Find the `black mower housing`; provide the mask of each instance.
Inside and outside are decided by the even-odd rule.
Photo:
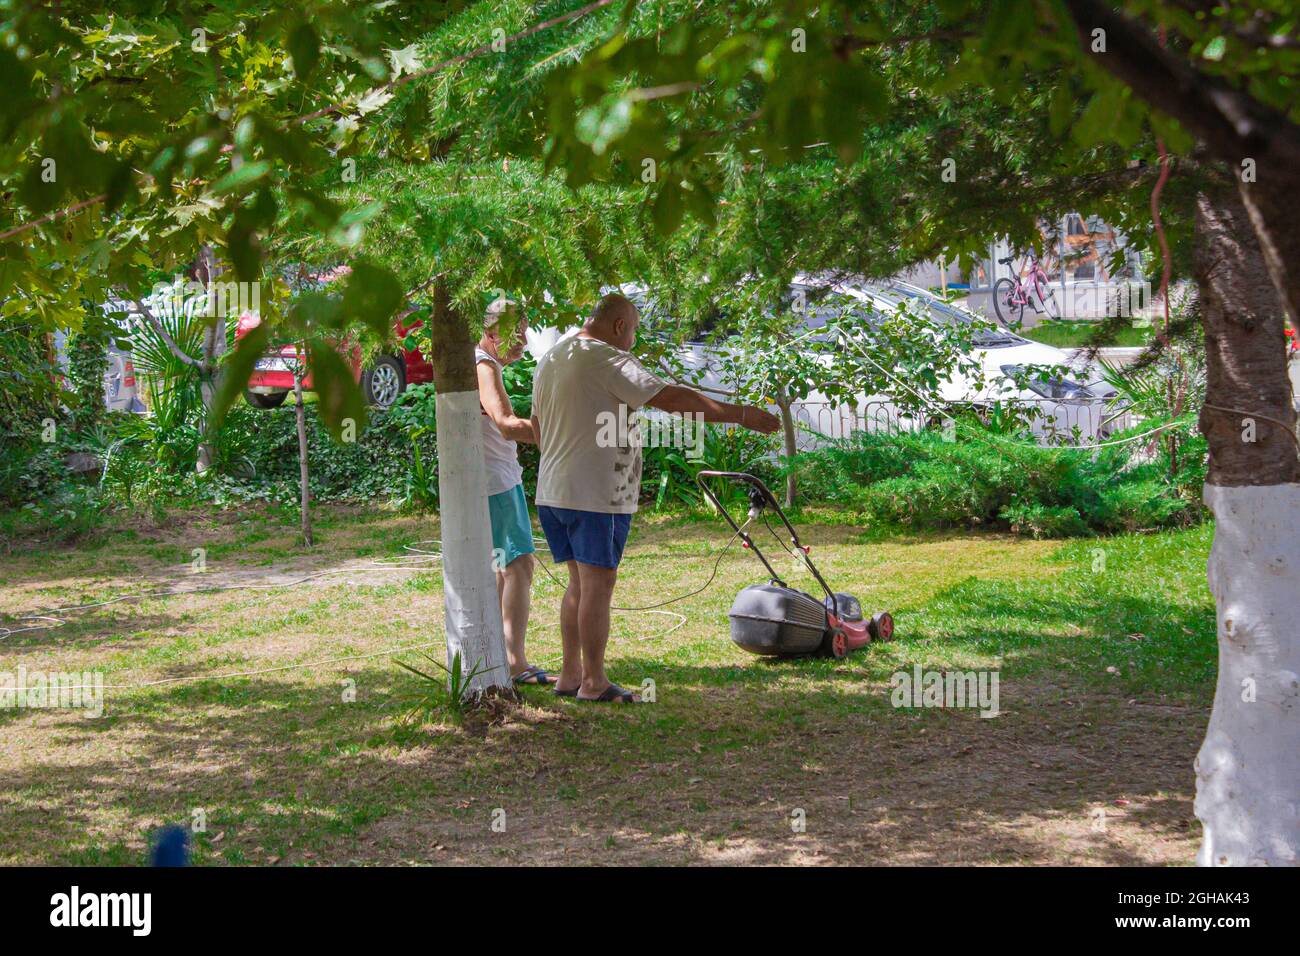
[[[753,584],[739,592],[729,613],[732,641],[743,649],[758,655],[777,656],[814,654],[819,650],[829,625],[827,610],[824,604],[802,591],[773,583]]]

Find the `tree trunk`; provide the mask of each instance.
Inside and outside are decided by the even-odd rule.
[[[204,419],[201,430],[206,434],[206,425],[220,385],[220,360],[226,350],[226,318],[220,314],[210,318],[203,336],[199,362],[200,390]],[[197,280],[203,284],[208,304],[213,301],[212,284],[221,272],[211,246],[205,245],[200,251],[194,270]],[[208,441],[200,441],[196,469],[200,473],[207,471],[215,461],[215,449]]]
[[[1116,10],[1111,0],[1065,0],[1084,49],[1098,66],[1114,75],[1154,106],[1175,119],[1231,170],[1258,240],[1256,250],[1281,297],[1281,305],[1293,325],[1300,324],[1300,229],[1295,226],[1300,212],[1300,127],[1289,116],[1254,98],[1249,91],[1200,70],[1180,54],[1162,46],[1148,24]],[[1102,28],[1107,42],[1101,49],[1092,46],[1092,32]]]
[[[1198,860],[1202,865],[1295,865],[1300,863],[1300,626],[1293,604],[1300,589],[1300,464],[1294,439],[1296,419],[1286,365],[1282,305],[1244,207],[1237,195],[1229,190],[1197,198],[1195,268],[1202,304],[1207,356],[1207,399],[1199,421],[1211,449],[1204,499],[1217,520],[1207,574],[1217,609],[1219,672],[1212,714],[1196,763],[1197,787],[1195,811],[1205,830]]]
[[[1237,181],[1236,190],[1197,197],[1195,259],[1206,336],[1208,389],[1200,424],[1211,448],[1204,499],[1217,518],[1208,572],[1218,615],[1219,673],[1213,712],[1197,762],[1196,812],[1205,829],[1199,860],[1203,865],[1300,864],[1300,624],[1292,606],[1300,584],[1300,475],[1294,441],[1295,414],[1286,373],[1282,316],[1300,322],[1300,126],[1228,81],[1205,73],[1163,45],[1148,25],[1117,11],[1109,0],[1064,0],[1091,59],[1157,108],[1175,118],[1229,168]],[[1104,49],[1090,45],[1096,28],[1108,39]]]
[[[448,669],[459,653],[463,675],[475,675],[465,685],[470,696],[498,695],[512,698],[516,696],[508,668],[498,593],[496,587],[487,501],[477,380],[473,351],[475,344],[469,323],[451,304],[444,282],[434,285],[434,305],[430,328],[433,370],[436,387],[436,432],[438,456],[443,582]]]
[[[775,396],[782,422],[786,476],[784,502],[784,507],[793,509],[797,496],[797,483],[794,471],[794,463],[797,452],[795,427],[788,393],[782,390]]]
[[[312,530],[310,504],[308,447],[305,420],[305,407],[303,398],[301,368],[294,372],[295,400],[295,410],[300,462],[300,506],[302,534],[305,545],[310,548],[314,545]]]

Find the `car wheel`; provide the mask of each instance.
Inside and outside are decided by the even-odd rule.
[[[244,394],[248,403],[257,408],[267,410],[276,408],[283,405],[288,395],[288,391],[280,391],[268,393],[257,393],[247,390]]]
[[[377,407],[386,409],[393,406],[405,388],[405,376],[401,361],[394,356],[380,356],[371,368],[364,370],[361,381],[363,395],[368,403]]]

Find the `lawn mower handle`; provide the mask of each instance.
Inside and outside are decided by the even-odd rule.
[[[732,527],[749,549],[753,551],[767,569],[774,583],[786,587],[766,558],[754,543],[752,539],[732,517],[703,479],[710,477],[719,477],[747,483],[760,494],[762,506],[772,507],[790,534],[792,544],[800,551],[804,563],[812,573],[829,598],[838,616],[838,600],[808,556],[808,552],[800,542],[796,531],[773,494],[763,481],[755,476],[747,473],[724,471],[702,470],[694,478],[704,494]]]

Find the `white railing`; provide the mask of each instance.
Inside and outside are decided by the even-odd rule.
[[[1029,430],[1042,445],[1097,444],[1136,423],[1130,410],[1100,402],[1068,402],[1045,399],[1034,400],[1015,399],[996,402],[949,402],[945,407],[955,414],[967,408],[989,425],[994,425],[999,417],[1016,421]],[[859,432],[875,435],[894,435],[927,429],[942,430],[945,426],[943,414],[937,410],[931,414],[907,412],[886,398],[859,403],[856,407],[828,402],[793,403],[792,412],[798,432],[797,447],[807,450],[848,438]]]

